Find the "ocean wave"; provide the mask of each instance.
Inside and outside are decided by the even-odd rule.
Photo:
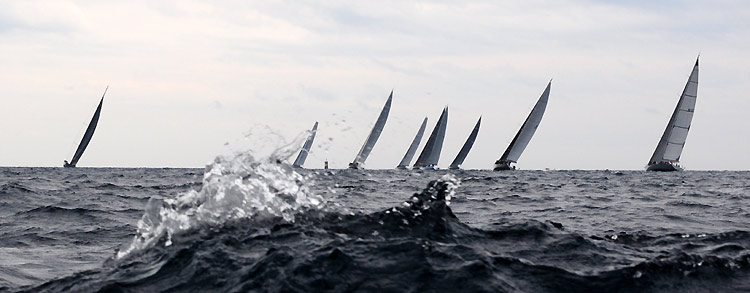
[[[713,206],[696,202],[692,201],[684,200],[674,200],[666,202],[667,205],[673,206],[677,206],[694,208],[705,209],[709,208],[713,208]]]
[[[33,291],[165,291],[288,291],[301,292],[324,291],[456,291],[467,292],[540,291],[551,292],[624,290],[629,291],[741,290],[747,286],[742,280],[750,276],[749,232],[740,231],[708,235],[698,234],[651,235],[644,233],[608,235],[604,237],[587,237],[567,230],[558,222],[529,220],[495,224],[486,229],[473,228],[461,222],[449,207],[460,181],[449,175],[430,183],[422,192],[414,194],[400,205],[369,214],[346,214],[318,209],[297,211],[292,222],[280,215],[269,217],[245,217],[198,229],[174,238],[171,245],[155,245],[120,259],[111,259],[100,269],[82,272],[29,289]],[[686,243],[699,243],[695,248],[685,248]]]
[[[394,291],[529,292],[606,291],[748,291],[750,234],[741,223],[723,227],[720,215],[709,221],[682,211],[704,214],[700,207],[670,205],[670,201],[692,200],[702,204],[702,198],[647,188],[628,192],[634,185],[618,182],[612,174],[589,176],[571,171],[511,173],[462,172],[467,181],[437,172],[298,170],[283,162],[283,155],[260,158],[241,153],[231,158],[219,157],[206,168],[202,180],[177,176],[169,180],[141,176],[154,170],[131,170],[137,175],[113,182],[127,188],[127,192],[96,190],[113,188],[99,179],[118,175],[119,169],[94,174],[68,199],[66,191],[49,203],[49,194],[34,198],[33,203],[13,210],[1,235],[10,249],[65,249],[70,260],[53,274],[39,271],[29,278],[0,284],[32,292],[90,291]],[[611,192],[598,191],[599,181],[609,181]],[[634,173],[625,174],[634,181],[651,180]],[[668,228],[650,224],[666,219]],[[82,256],[90,259],[85,267],[78,265]],[[734,218],[748,216],[740,208]],[[104,255],[111,256],[103,265],[98,265]],[[23,185],[46,189],[22,180]],[[164,176],[186,173],[182,169]],[[582,190],[575,184],[590,184]],[[120,243],[120,252],[110,253]],[[524,190],[513,195],[512,188]],[[425,188],[415,194],[415,186]],[[622,208],[635,203],[635,209]],[[90,253],[80,256],[82,249]]]
[[[179,184],[155,185],[145,187],[141,186],[138,187],[142,188],[147,188],[157,190],[172,190],[189,189],[196,188],[201,186],[201,182],[187,182],[189,183]]]
[[[122,258],[135,251],[149,248],[160,243],[167,246],[171,245],[173,238],[178,237],[189,231],[208,226],[217,226],[240,219],[260,219],[280,217],[289,222],[293,222],[296,214],[301,210],[322,208],[325,204],[323,198],[312,193],[304,183],[306,179],[289,165],[281,162],[292,154],[288,149],[281,148],[265,159],[257,160],[249,153],[240,153],[232,158],[218,157],[206,167],[200,190],[189,190],[174,198],[151,198],[146,207],[146,212],[138,223],[138,230],[131,244],[118,252],[117,259]]]
[[[91,188],[93,188],[96,190],[112,190],[123,191],[128,190],[128,187],[126,186],[117,185],[112,183],[100,183]]]
[[[3,234],[0,240],[0,247],[8,247],[17,248],[34,247],[42,245],[54,244],[58,242],[55,238],[43,235],[41,235],[37,232],[17,232],[15,233],[7,233]]]
[[[13,195],[18,195],[19,193],[23,194],[24,193],[33,193],[34,191],[22,184],[14,181],[11,181],[0,186],[0,194]]]
[[[96,217],[103,214],[111,214],[111,212],[102,210],[98,210],[83,208],[68,208],[51,205],[47,205],[16,213],[16,216],[21,217],[53,217],[57,218],[65,216],[84,217]]]

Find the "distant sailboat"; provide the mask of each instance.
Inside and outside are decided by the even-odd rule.
[[[549,96],[551,83],[550,81],[536,104],[512,141],[502,156],[495,162],[494,171],[515,169],[515,166],[509,164],[517,162],[517,161],[529,143],[539,125],[545,111]]]
[[[399,164],[398,163],[397,169],[401,169],[403,170],[408,169],[408,165],[409,165],[414,155],[423,136],[426,126],[428,119],[429,118],[425,117],[416,135],[406,153]]]
[[[353,162],[349,163],[349,169],[358,169],[363,168],[366,160],[372,150],[378,139],[386,123],[390,109],[392,100],[393,91],[391,91],[390,95],[379,116],[372,130],[361,149],[356,157]]]
[[[481,120],[481,115],[472,131],[456,157],[450,165],[449,169],[456,170],[460,169],[460,165],[462,165],[464,161],[472,147],[475,141],[479,131]]]
[[[665,130],[646,168],[649,171],[679,171],[683,170],[679,163],[680,156],[684,147],[694,112],[697,97],[697,93],[699,69],[699,60],[697,59],[686,85],[673,113]]]
[[[439,160],[447,125],[448,111],[448,107],[445,107],[432,132],[426,144],[417,160],[413,166],[414,169],[436,169]]]
[[[70,162],[65,159],[63,167],[68,168],[74,168],[86,149],[92,137],[97,126],[101,111],[104,97],[109,86],[107,86],[95,112],[77,149],[73,157]]]
[[[302,164],[303,166],[308,155],[317,132],[318,122],[315,122],[315,123],[311,131],[300,152],[295,160],[293,164],[294,167],[302,167]]]

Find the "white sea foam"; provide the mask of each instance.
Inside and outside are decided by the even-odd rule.
[[[455,175],[449,173],[444,175],[440,178],[440,181],[445,182],[447,185],[447,194],[445,194],[445,199],[446,205],[450,205],[451,201],[452,198],[455,197],[455,192],[457,188],[461,186],[461,180],[456,177]]]
[[[305,184],[308,179],[296,172],[288,163],[282,163],[298,149],[300,143],[295,142],[277,150],[263,160],[256,159],[248,152],[239,153],[230,158],[219,156],[210,164],[206,166],[201,189],[184,192],[176,197],[163,200],[153,198],[149,200],[144,214],[138,224],[137,232],[131,244],[117,253],[116,258],[120,259],[135,251],[146,249],[162,242],[166,246],[171,245],[172,239],[187,231],[203,227],[220,225],[229,221],[245,219],[281,218],[285,221],[293,222],[297,213],[304,209],[318,209],[323,207],[325,202],[321,196],[312,193]]]

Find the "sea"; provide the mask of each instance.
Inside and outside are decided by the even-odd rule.
[[[218,158],[203,169],[143,168],[0,168],[0,292],[395,292],[750,292],[750,171],[691,171],[664,173],[637,171],[520,170],[496,172],[486,170],[434,171],[376,170],[310,170],[295,168],[279,160],[256,158],[249,154]]]

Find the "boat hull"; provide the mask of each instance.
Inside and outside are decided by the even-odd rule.
[[[647,166],[646,170],[649,171],[667,172],[676,171],[683,171],[682,167],[676,164],[672,163],[655,163],[657,164],[652,164]]]
[[[396,169],[401,170],[409,170],[408,166],[399,165],[401,166],[397,166]]]
[[[493,171],[500,171],[511,170],[515,170],[515,166],[510,166],[510,162],[507,162],[497,161],[494,166]]]
[[[349,163],[349,169],[364,169],[364,166],[358,162],[351,162],[353,163]]]

